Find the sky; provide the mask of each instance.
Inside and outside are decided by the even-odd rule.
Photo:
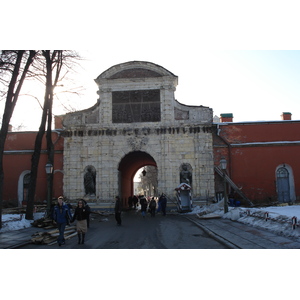
[[[66,15],[62,13],[68,6],[69,0],[60,5],[61,9],[57,14],[58,21],[63,15],[64,21],[55,22],[45,27],[36,26],[34,36],[19,34],[20,27],[12,23],[9,31],[3,34],[4,49],[11,47],[15,49],[27,48],[70,49],[78,51],[84,59],[73,78],[75,84],[85,89],[80,96],[60,95],[60,101],[77,110],[89,108],[97,102],[97,86],[94,79],[113,65],[135,60],[147,61],[160,65],[179,77],[174,99],[186,105],[203,105],[213,109],[213,114],[218,116],[222,113],[232,113],[236,122],[247,121],[280,120],[281,112],[291,112],[293,120],[300,120],[300,91],[299,87],[300,73],[300,56],[298,36],[299,20],[294,1],[285,1],[283,6],[281,1],[271,2],[263,0],[250,2],[244,1],[157,1],[146,2],[142,6],[140,1],[131,0],[127,1],[101,1],[97,4],[88,0],[85,6],[72,6],[72,11]],[[38,130],[41,111],[35,99],[26,97],[20,99],[11,122],[15,129],[21,125],[22,130]],[[34,25],[43,21],[43,14],[37,14],[35,20],[27,19],[20,9],[16,16],[22,21],[26,18],[21,31],[27,32]],[[54,109],[54,114],[62,114],[67,112],[57,100]],[[38,91],[38,87],[31,87],[30,90],[43,97],[43,90]],[[12,39],[11,31],[18,34],[18,39]],[[54,5],[49,10],[49,14],[54,13]],[[24,3],[20,2],[20,7],[25,9]],[[56,32],[49,37],[50,32]]]
[[[97,86],[94,80],[103,72],[114,65],[133,60],[149,61],[162,66],[178,76],[178,85],[174,95],[176,100],[186,105],[200,105],[207,106],[213,109],[213,115],[219,116],[223,113],[232,113],[235,122],[248,121],[259,121],[280,120],[282,112],[291,112],[293,120],[300,120],[300,91],[299,87],[300,77],[300,50],[202,50],[197,58],[193,57],[187,57],[180,59],[170,57],[166,54],[158,57],[151,53],[150,49],[141,55],[136,55],[126,52],[114,57],[107,57],[107,50],[79,50],[79,54],[84,58],[74,77],[74,84],[79,87],[83,87],[80,92],[80,96],[70,94],[58,96],[60,101],[56,100],[54,107],[54,114],[63,114],[69,111],[64,106],[69,106],[76,110],[86,109],[94,105],[97,101]],[[37,130],[40,121],[39,117],[41,110],[37,102],[34,98],[27,97],[25,105],[25,95],[17,105],[12,121],[13,126],[25,125],[22,130]],[[24,108],[28,107],[28,100],[33,110],[24,115]],[[40,98],[42,99],[43,91],[41,89]],[[69,103],[62,106],[60,102]],[[102,59],[102,54],[108,58]]]

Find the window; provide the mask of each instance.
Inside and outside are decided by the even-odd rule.
[[[112,92],[112,123],[121,123],[144,122],[158,122],[161,120],[160,109],[160,90],[146,90],[124,91],[120,91]]]

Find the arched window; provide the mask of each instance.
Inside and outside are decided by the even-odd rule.
[[[24,171],[20,174],[18,182],[18,205],[21,206],[23,201],[27,201],[28,199],[28,190],[30,178],[30,172],[31,171],[27,170],[25,171]]]
[[[281,202],[289,202],[291,201],[290,194],[289,173],[286,167],[281,167],[279,168],[278,168],[276,173],[277,181],[277,187],[278,201]]]
[[[25,175],[23,179],[23,200],[26,201],[28,200],[28,191],[30,179],[30,173],[29,173]]]
[[[277,172],[277,178],[288,178],[289,176],[288,170],[286,168],[282,167],[278,169]]]

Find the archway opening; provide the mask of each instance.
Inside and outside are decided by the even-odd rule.
[[[147,198],[150,197],[150,198],[159,196],[158,195],[158,190],[157,171],[157,167],[155,166],[148,165],[139,169],[136,173],[134,177],[134,194],[137,195],[143,195]]]
[[[118,168],[119,172],[119,193],[123,201],[124,208],[128,207],[128,199],[135,194],[134,185],[134,178],[137,172],[142,168],[149,166],[157,167],[156,163],[152,156],[145,152],[141,151],[133,151],[124,156],[121,161]]]

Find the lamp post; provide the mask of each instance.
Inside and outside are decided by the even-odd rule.
[[[45,165],[45,169],[47,176],[47,216],[49,216],[51,207],[51,200],[52,196],[51,189],[51,178],[53,170],[53,165],[49,162]]]
[[[228,211],[228,205],[227,201],[228,201],[227,193],[227,189],[225,176],[226,174],[227,162],[225,158],[222,158],[220,161],[221,168],[223,172],[223,177],[224,193],[224,213],[227,213]]]

